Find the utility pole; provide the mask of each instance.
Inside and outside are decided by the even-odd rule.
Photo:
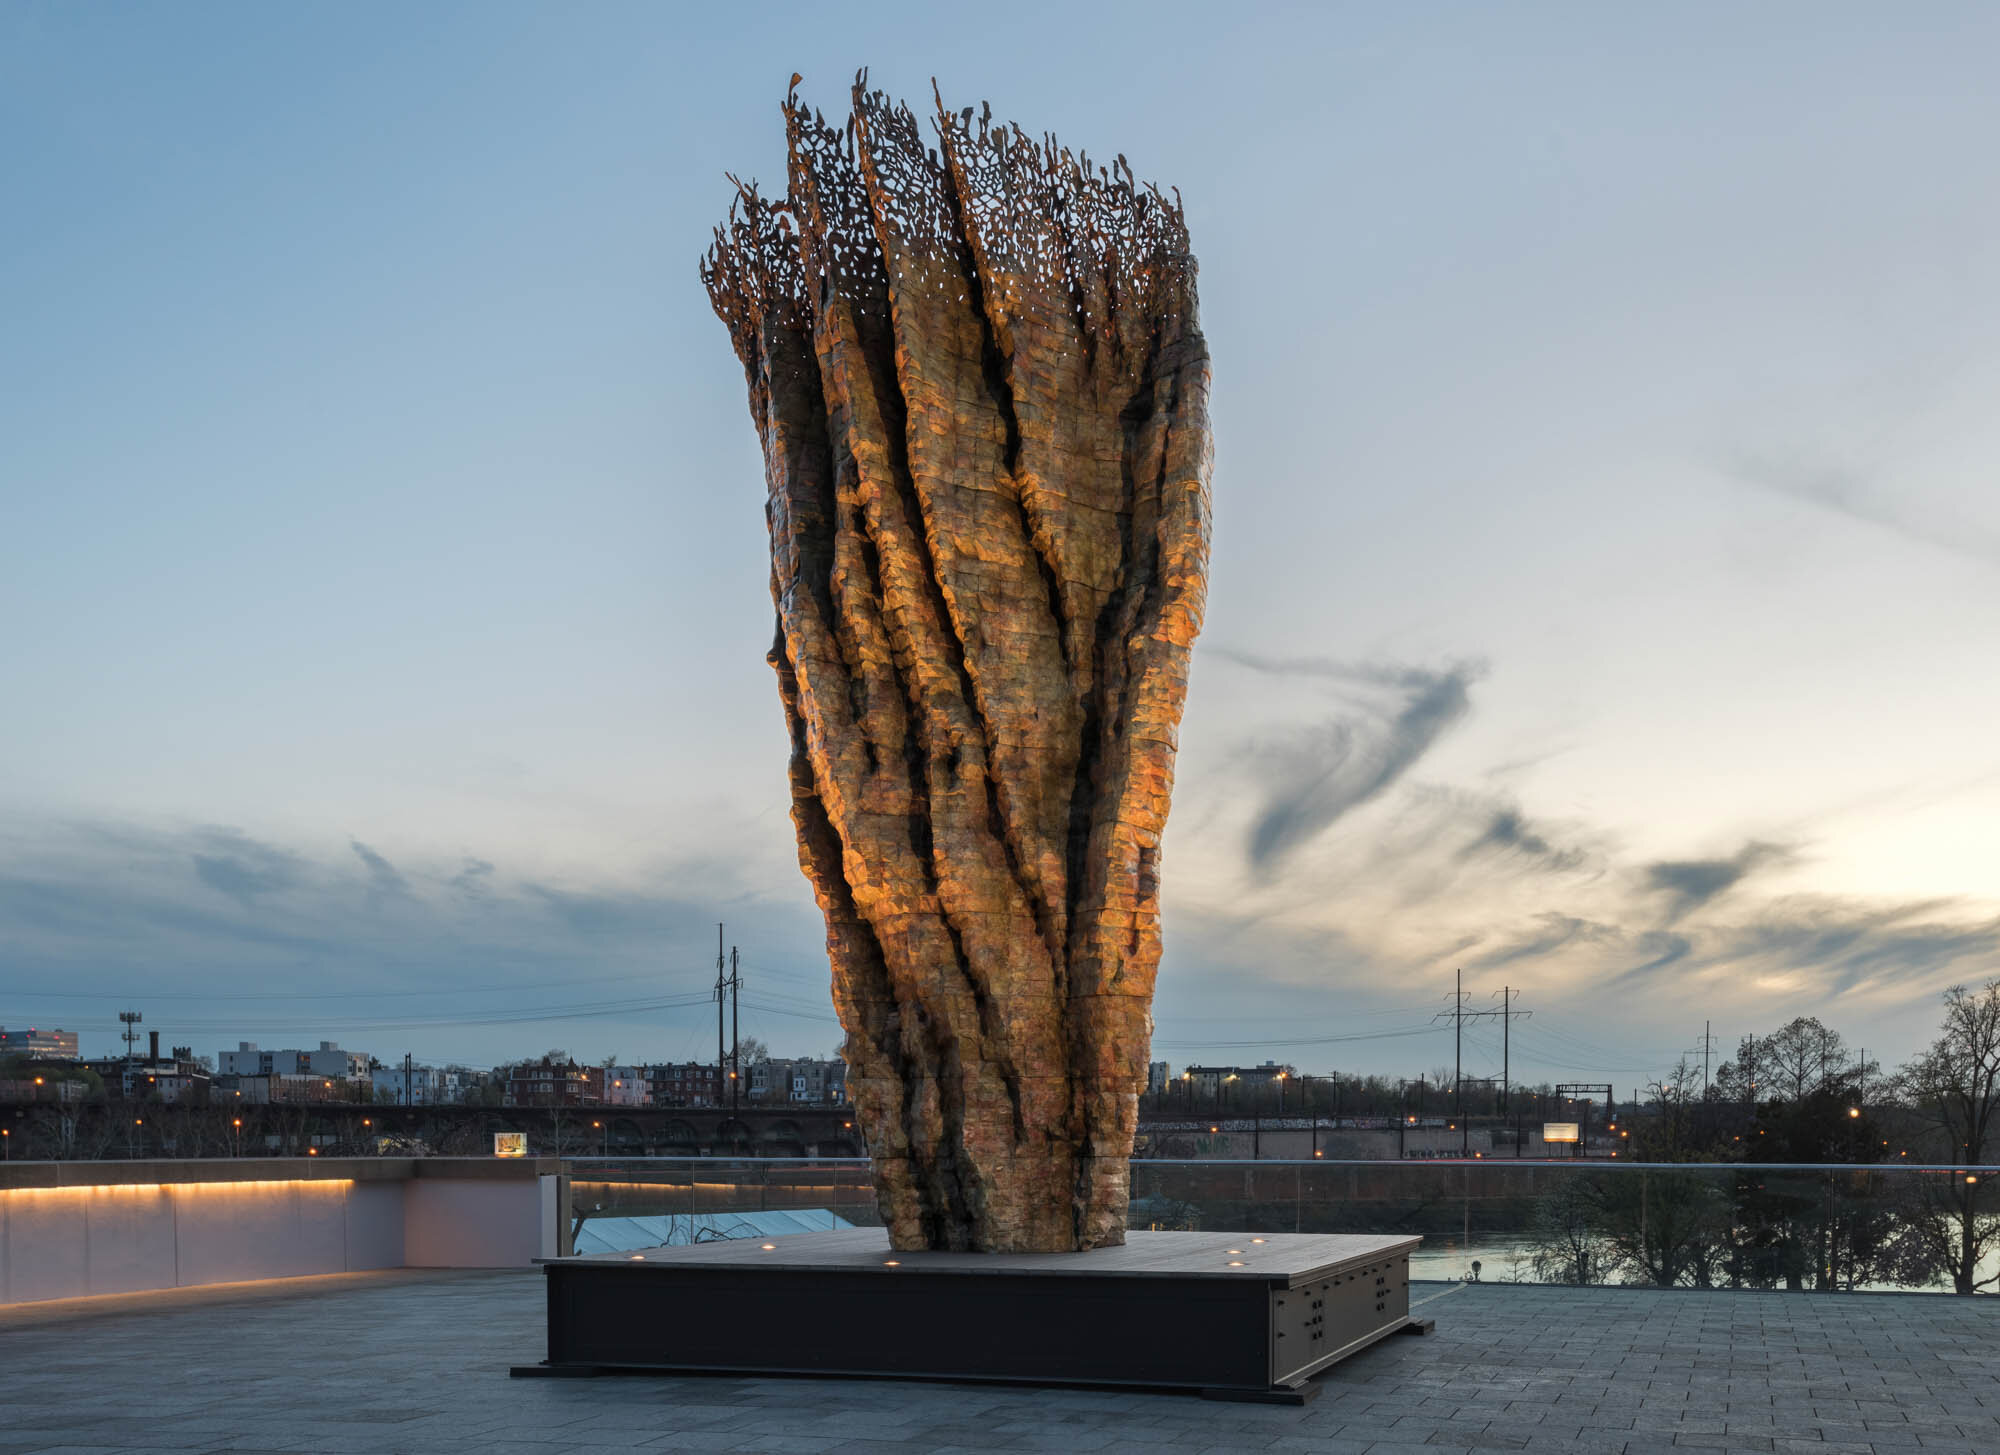
[[[724,924],[718,923],[717,977],[713,993],[717,1010],[717,1023],[718,1051],[717,1064],[718,1078],[722,1075],[726,1060],[724,1048],[724,993],[726,984],[724,974]],[[718,1081],[717,1090],[717,1104],[720,1105],[722,1088]]]
[[[1463,981],[1462,967],[1456,971],[1456,988],[1454,996],[1455,1057],[1453,1094],[1455,1099],[1453,1109],[1457,1116],[1462,1134],[1462,1156],[1469,1153],[1469,1121],[1464,1110],[1462,1063]]]
[[[143,1013],[136,1011],[119,1012],[119,1019],[124,1027],[123,1035],[126,1045],[126,1059],[128,1063],[133,1060],[135,1054],[133,1048],[139,1034],[134,1027],[143,1021]]]
[[[731,946],[730,957],[731,1030],[731,1101],[733,1114],[740,1109],[741,1078],[740,1069],[739,1001],[740,977],[736,947]]]
[[[413,1105],[412,1084],[413,1059],[411,1053],[406,1051],[404,1062],[404,1092],[403,1103],[406,1107]]]
[[[1511,1108],[1510,1036],[1512,1018],[1532,1018],[1533,1011],[1516,1010],[1512,1006],[1512,993],[1510,987],[1503,987],[1502,995],[1503,1003],[1500,1010],[1470,1012],[1466,1013],[1475,1018],[1497,1016],[1503,1021],[1503,1050],[1502,1111]]]

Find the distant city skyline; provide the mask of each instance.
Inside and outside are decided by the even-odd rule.
[[[0,172],[18,220],[0,239],[0,585],[8,706],[0,721],[0,1025],[60,1024],[97,1055],[134,1007],[174,1045],[318,1044],[487,1065],[562,1045],[587,1062],[712,1056],[715,922],[743,952],[744,1028],[786,1055],[836,1046],[818,914],[794,858],[771,644],[762,478],[736,366],[694,273],[736,169],[781,184],[775,111],[791,72],[831,112],[861,65],[892,92],[978,104],[1182,191],[1215,363],[1215,559],[1166,848],[1156,1058],[1406,1074],[1450,1058],[1450,1034],[1428,1029],[1460,966],[1476,1000],[1518,989],[1514,1076],[1637,1084],[1668,1069],[1711,1020],[1720,1046],[1816,1014],[1890,1070],[1932,1034],[1943,987],[2000,974],[2000,678],[1986,668],[2000,633],[2000,416],[2000,210],[1989,65],[2000,17],[1985,7],[1372,8],[1017,5],[1006,16],[894,5],[699,13],[654,6],[447,5],[0,10]],[[1467,1074],[1498,1073],[1498,1032],[1467,1034]]]

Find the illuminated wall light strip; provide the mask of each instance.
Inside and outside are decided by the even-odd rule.
[[[147,1191],[221,1192],[236,1189],[317,1187],[346,1188],[356,1185],[354,1179],[257,1179],[223,1182],[141,1183],[89,1184],[58,1187],[28,1187],[0,1189],[0,1196],[9,1197],[33,1195],[76,1195]]]

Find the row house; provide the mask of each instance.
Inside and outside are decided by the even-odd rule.
[[[583,1106],[592,1100],[592,1068],[579,1066],[574,1061],[556,1062],[544,1058],[537,1062],[526,1062],[507,1068],[504,1104],[512,1106]]]
[[[652,1104],[656,1106],[711,1107],[720,1105],[724,1099],[722,1088],[726,1085],[720,1068],[713,1064],[688,1062],[662,1064],[645,1068]]]
[[[748,1100],[764,1104],[784,1103],[799,1104],[843,1104],[846,1099],[846,1066],[844,1060],[802,1059],[766,1060],[751,1066],[746,1073]]]

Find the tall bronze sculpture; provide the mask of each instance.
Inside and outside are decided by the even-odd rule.
[[[1208,352],[1196,321],[1195,272],[1179,201],[1137,184],[1123,157],[1109,170],[974,112],[937,108],[934,143],[913,112],[858,82],[844,127],[788,97],[789,191],[780,201],[744,186],[702,272],[745,368],[766,469],[777,639],[770,655],[792,735],[791,784],[801,863],[824,913],[851,1091],[872,1155],[881,1210],[895,1248],[1056,1252],[1123,1242],[1138,1095],[1145,1085],[1158,954],[1159,858],[1191,647],[1203,615],[1209,522]]]

